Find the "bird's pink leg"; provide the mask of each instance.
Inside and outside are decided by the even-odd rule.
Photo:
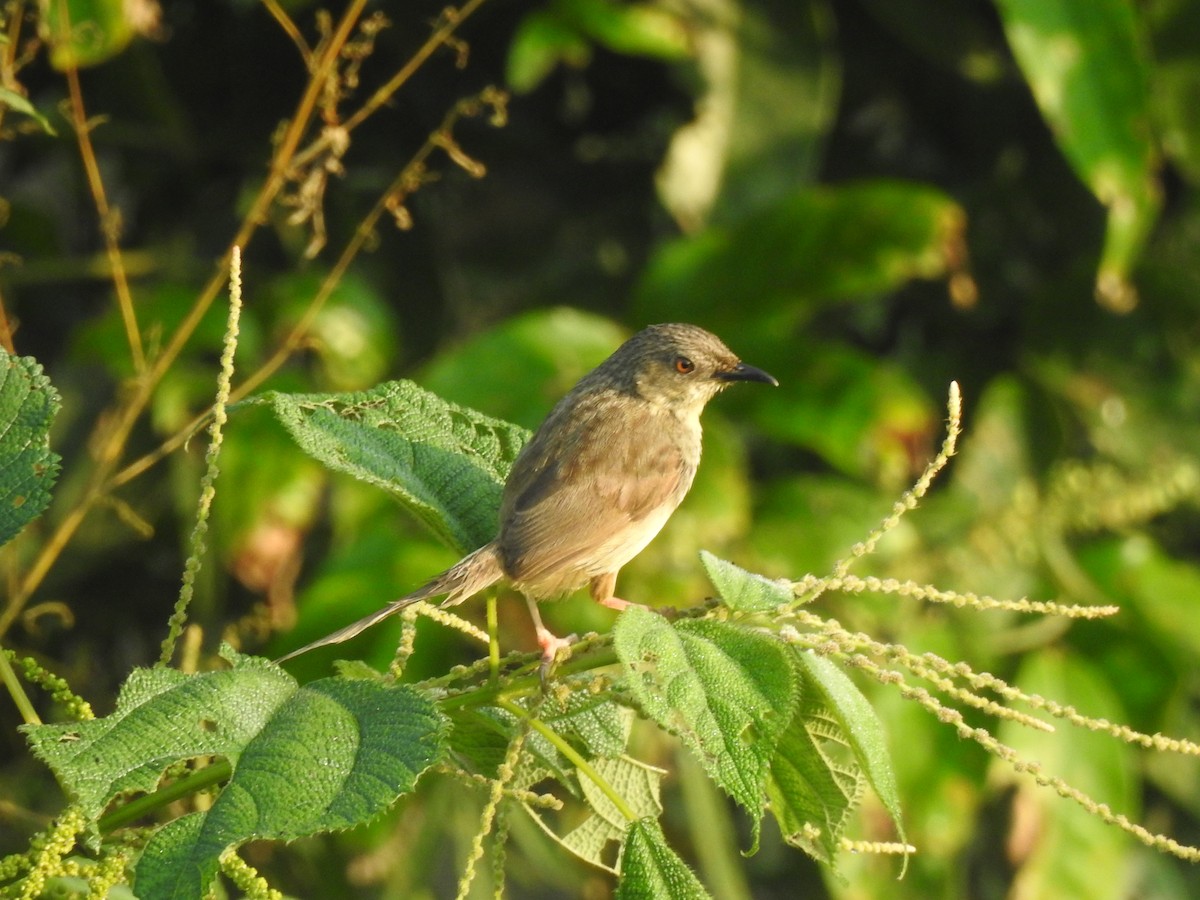
[[[569,639],[559,638],[547,629],[542,622],[536,600],[525,597],[534,624],[538,642],[542,652],[542,668],[543,677],[556,658],[559,652],[568,649],[571,643]]]
[[[590,593],[593,599],[602,605],[614,610],[621,611],[631,606],[642,608],[647,608],[642,604],[634,603],[614,596],[615,584],[617,576],[617,571],[594,577],[590,583]]]

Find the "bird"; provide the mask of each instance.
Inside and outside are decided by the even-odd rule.
[[[617,573],[659,533],[691,487],[701,456],[701,413],[711,399],[734,382],[758,382],[777,387],[778,381],[765,371],[742,362],[717,336],[691,323],[654,324],[634,334],[597,367],[588,373],[557,403],[515,459],[503,489],[496,537],[412,592],[344,628],[281,657],[280,662],[319,647],[346,641],[415,602],[443,596],[442,608],[455,605],[495,584],[507,582],[526,598],[543,657],[543,673],[569,641],[557,637],[543,625],[537,602],[556,599],[587,585],[593,600],[618,612],[633,604],[615,595]]]

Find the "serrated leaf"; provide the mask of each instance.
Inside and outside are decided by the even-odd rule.
[[[136,868],[138,896],[161,898],[201,897],[214,877],[221,852],[252,839],[287,839],[359,825],[387,809],[442,753],[443,725],[433,703],[415,690],[363,680],[325,679],[300,687],[285,671],[265,660],[231,654],[232,669],[189,676],[170,669],[137,670],[124,685],[112,715],[92,721],[25,727],[35,754],[50,765],[68,792],[93,821],[117,793],[153,790],[167,765],[200,755],[223,755],[232,765],[232,777],[210,809],[172,822],[154,834]]]
[[[7,543],[24,527],[44,511],[51,499],[51,490],[59,471],[60,457],[49,449],[49,428],[60,406],[59,395],[34,358],[13,356],[0,349],[0,545]]]
[[[496,709],[459,708],[447,713],[451,724],[449,743],[452,752],[467,760],[472,770],[490,778],[498,777],[498,771],[506,756],[508,747],[513,737],[511,719],[501,720]]]
[[[626,672],[626,683],[644,710],[666,729],[677,732],[702,763],[711,778],[753,815],[756,841],[764,799],[764,787],[776,743],[788,724],[798,689],[789,651],[774,638],[731,624],[701,620],[682,621],[674,625],[648,610],[631,607],[619,617],[614,634],[615,647]]]
[[[706,551],[700,551],[701,561],[710,579],[724,603],[732,609],[743,612],[763,612],[772,610],[795,599],[787,582],[776,581],[745,570]]]
[[[805,691],[815,691],[836,722],[857,764],[893,821],[900,841],[905,840],[897,785],[886,743],[884,728],[873,708],[849,678],[831,661],[808,650],[796,654]]]
[[[607,695],[593,695],[582,692],[571,692],[564,700],[548,699],[542,703],[540,718],[552,727],[555,732],[576,742],[588,757],[616,757],[625,752],[633,720],[633,712],[626,707],[615,703]],[[536,734],[530,736],[531,740],[541,736]]]
[[[478,547],[494,537],[502,487],[514,459],[530,435],[525,429],[446,401],[408,381],[387,382],[368,391],[339,394],[286,394],[273,391],[250,402],[268,403],[302,450],[330,467],[387,490],[442,539],[462,553]]]
[[[593,865],[616,872],[603,862],[602,855],[610,842],[620,842],[631,824],[604,791],[585,773],[577,773],[578,783],[592,813],[559,841],[564,848]],[[663,812],[660,797],[660,784],[665,771],[629,758],[592,760],[592,767],[622,798],[630,809],[638,816],[656,819]]]
[[[1150,119],[1150,67],[1146,58],[1135,5],[1123,0],[1001,0],[997,5],[1012,51],[1062,152],[1081,179],[1110,211],[1096,288],[1100,300],[1124,310],[1137,298],[1128,278],[1158,215],[1161,199],[1155,177],[1158,161]]]
[[[800,707],[779,743],[767,788],[771,808],[786,842],[803,850],[819,861],[833,866],[839,843],[851,814],[860,800],[865,779],[857,765],[845,759],[849,752],[849,743],[836,720],[815,691],[802,691]]]
[[[529,790],[546,781],[556,781],[572,797],[588,805],[588,814],[580,823],[578,815],[567,814],[574,827],[562,834],[557,814],[528,803],[521,804],[529,816],[556,843],[585,862],[615,874],[619,871],[603,858],[611,843],[623,841],[629,822],[609,796],[585,773],[574,767],[548,767],[531,755],[525,755],[511,782],[514,788]],[[611,759],[595,759],[590,762],[592,768],[622,799],[635,815],[656,817],[661,814],[660,783],[665,771],[627,757]]]
[[[657,820],[644,819],[630,825],[624,844],[621,861],[621,877],[614,895],[614,900],[708,900],[710,896],[693,872],[667,844]]]

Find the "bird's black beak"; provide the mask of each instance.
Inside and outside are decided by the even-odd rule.
[[[777,379],[762,369],[740,362],[732,370],[718,371],[714,375],[717,379],[728,381],[751,381],[763,383],[778,387]]]

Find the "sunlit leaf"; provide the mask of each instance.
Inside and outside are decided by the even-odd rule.
[[[860,350],[832,343],[790,341],[780,351],[797,362],[794,379],[784,381],[787,390],[766,392],[752,399],[755,422],[771,437],[809,449],[844,474],[870,479],[894,491],[908,484],[927,459],[934,432],[939,426],[939,411],[910,373]],[[768,358],[762,363],[775,373],[775,360]]]
[[[692,871],[667,844],[657,820],[644,819],[630,825],[622,852],[621,875],[613,900],[708,900],[709,895]]]
[[[790,661],[792,654],[776,639],[739,626],[714,621],[690,620],[673,624],[649,610],[632,607],[623,612],[615,627],[615,647],[626,672],[626,684],[645,712],[664,727],[679,734],[715,781],[753,815],[756,826],[764,804],[764,787],[776,741],[788,725],[798,684]]]
[[[763,612],[772,610],[795,599],[789,584],[774,581],[742,569],[703,550],[700,555],[702,563],[723,601],[732,609],[744,612]]]
[[[579,67],[591,60],[591,42],[621,54],[666,59],[680,59],[686,56],[690,47],[687,30],[680,16],[658,4],[599,0],[554,0],[545,7],[534,11],[523,18],[510,44],[507,66],[507,81],[515,91],[528,92],[537,86],[560,62]]]
[[[138,863],[135,887],[141,897],[190,898],[202,896],[216,874],[220,853],[251,839],[287,839],[362,824],[388,808],[442,754],[443,726],[432,702],[411,688],[387,686],[373,681],[329,678],[300,687],[286,672],[268,661],[231,654],[233,668],[190,676],[167,668],[135,670],[126,683],[110,716],[89,721],[24,727],[35,754],[51,766],[70,795],[93,820],[118,793],[153,790],[168,765],[199,756],[219,755],[229,759],[234,773],[210,809],[174,820],[154,834]]]
[[[1127,837],[1092,813],[1035,784],[1031,777],[1014,774],[1008,766],[994,763],[993,779],[1014,786],[1012,821],[1026,826],[1004,836],[1006,847],[1018,866],[1012,891],[1014,897],[1065,896],[1115,900],[1124,896],[1134,867]],[[1136,817],[1138,793],[1132,784],[1136,765],[1131,747],[1108,735],[1061,727],[1054,733],[1041,732],[1008,720],[999,724],[998,739],[1098,801],[1109,804],[1113,811]],[[1066,702],[1086,715],[1121,720],[1126,714],[1106,681],[1106,675],[1084,659],[1046,649],[1025,657],[1014,684],[1020,691]],[[1079,847],[1088,847],[1086,855],[1073,852]]]
[[[419,381],[427,389],[449,400],[530,428],[535,428],[559,399],[570,390],[580,378],[606,358],[628,337],[628,332],[608,318],[570,308],[561,307],[522,314],[439,352],[422,371]]]
[[[602,854],[611,842],[622,840],[631,825],[609,796],[587,775],[579,772],[578,781],[590,810],[588,817],[562,838],[561,844],[572,853],[596,865],[602,865]],[[661,814],[660,785],[665,771],[628,758],[594,760],[593,768],[637,816],[655,819]]]
[[[411,382],[387,382],[368,391],[342,394],[288,394],[272,392],[250,402],[268,403],[302,449],[326,465],[384,489],[397,498],[434,533],[461,553],[476,548],[494,537],[502,487],[507,473],[529,433],[517,426],[450,403]]]
[[[850,743],[836,717],[831,714],[817,691],[803,691],[799,708],[778,746],[767,788],[773,814],[778,822],[785,841],[802,849],[818,860],[833,865],[848,822],[860,799],[866,780],[850,753]]]
[[[832,661],[805,650],[796,654],[805,688],[815,691],[837,724],[854,760],[893,821],[900,839],[904,839],[900,800],[882,723],[867,700],[844,673]]]
[[[509,45],[506,69],[506,81],[513,90],[520,93],[532,91],[561,63],[577,68],[587,64],[591,55],[590,45],[577,29],[549,9],[538,9],[526,15],[519,24]]]
[[[1145,57],[1136,6],[1124,0],[1001,0],[997,3],[1011,47],[1034,96],[1059,145],[1078,175],[1109,211],[1106,238],[1096,282],[1097,297],[1108,306],[1125,311],[1137,301],[1129,277],[1158,214],[1161,198],[1155,178],[1156,152],[1152,138],[1149,108],[1150,70]]]

